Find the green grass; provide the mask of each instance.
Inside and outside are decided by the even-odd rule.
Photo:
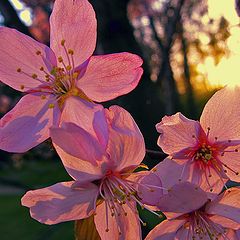
[[[50,226],[39,223],[30,217],[28,208],[21,206],[21,198],[24,193],[23,189],[23,194],[13,193],[5,195],[1,194],[0,197],[0,240],[13,240],[17,239],[24,240],[70,240],[74,239],[74,223],[72,222],[64,223]],[[24,161],[22,165],[18,168],[6,164],[3,169],[0,170],[0,177],[11,182],[19,183],[32,189],[35,189],[48,186],[61,181],[67,181],[71,179],[65,171],[60,161],[42,160],[44,161]],[[11,189],[10,184],[9,187]]]
[[[16,239],[31,240],[45,240],[73,239],[73,224],[72,222],[60,224],[52,226],[43,225],[34,220],[30,217],[29,212],[27,208],[21,206],[20,203],[21,196],[1,196],[0,201],[0,240],[12,240]]]

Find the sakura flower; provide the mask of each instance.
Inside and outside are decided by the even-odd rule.
[[[35,219],[46,224],[54,224],[65,221],[81,219],[86,218],[95,213],[94,220],[96,227],[101,239],[110,240],[132,240],[141,239],[141,235],[140,224],[141,220],[137,214],[136,203],[144,207],[139,196],[137,185],[138,185],[137,179],[145,175],[141,172],[133,173],[143,159],[145,154],[144,139],[136,124],[129,113],[120,107],[114,106],[105,111],[105,116],[95,112],[98,121],[93,120],[93,130],[90,130],[91,134],[74,123],[64,123],[60,129],[55,127],[51,129],[51,136],[53,141],[66,169],[74,180],[70,182],[60,183],[47,188],[28,192],[22,199],[22,204],[30,208],[31,216]],[[151,188],[146,185],[145,188],[150,192]],[[160,189],[157,196],[161,195]],[[98,127],[100,122],[102,127]]]
[[[154,228],[148,235],[145,240],[201,240],[239,240],[240,216],[240,188],[232,188],[217,196],[213,201],[209,200],[206,193],[195,185],[185,182],[173,186],[173,187],[168,194],[159,197],[159,201],[157,205],[164,213],[167,217],[167,219]]]
[[[188,119],[180,113],[170,116],[164,117],[160,123],[156,125],[157,130],[160,134],[158,141],[158,145],[162,148],[165,153],[169,154],[169,158],[163,161],[156,169],[159,176],[164,175],[165,186],[170,187],[178,181],[190,181],[194,183],[210,193],[219,193],[227,180],[240,181],[239,171],[240,167],[240,155],[239,151],[240,137],[240,100],[239,96],[240,92],[240,88],[237,87],[233,89],[225,88],[219,91],[209,100],[204,109],[201,117],[200,122]],[[173,175],[167,179],[167,174]],[[165,169],[169,169],[167,173]]]
[[[76,110],[81,112],[86,102],[100,102],[107,101],[129,92],[135,88],[139,81],[143,71],[141,67],[142,63],[141,58],[133,54],[127,53],[122,53],[99,56],[92,56],[96,43],[97,25],[94,11],[88,0],[78,0],[72,1],[60,0],[56,0],[54,6],[50,21],[51,30],[50,35],[50,48],[15,30],[4,27],[0,27],[0,81],[19,91],[26,93],[14,108],[0,120],[0,149],[12,152],[22,152],[26,151],[40,143],[49,137],[49,127],[56,125],[65,120],[61,118],[61,113],[66,107],[66,102],[70,101],[71,97],[77,98],[80,104]]]

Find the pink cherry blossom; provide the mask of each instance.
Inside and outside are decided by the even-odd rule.
[[[65,221],[81,219],[86,218],[95,212],[94,221],[98,232],[102,240],[132,240],[141,239],[140,219],[137,213],[136,207],[136,203],[143,207],[137,188],[138,183],[138,179],[142,178],[144,172],[133,173],[133,170],[137,168],[143,159],[145,154],[145,148],[143,136],[129,113],[125,110],[116,106],[112,106],[109,110],[105,109],[105,116],[99,112],[94,113],[98,121],[92,120],[92,128],[87,131],[77,125],[78,116],[74,119],[75,123],[64,123],[61,128],[53,127],[50,131],[50,135],[66,169],[74,181],[65,183],[59,183],[50,187],[38,190],[28,192],[22,199],[22,204],[30,208],[31,216],[35,219],[43,223],[50,224],[54,224]],[[147,185],[144,187],[150,192],[152,189]],[[160,189],[157,196],[161,195]],[[99,122],[102,127],[99,128]]]
[[[194,183],[210,193],[214,193],[218,194],[228,179],[239,182],[240,178],[239,172],[240,166],[240,155],[239,151],[240,137],[240,100],[239,96],[240,92],[240,88],[237,87],[233,89],[225,88],[219,91],[209,100],[204,109],[201,117],[200,122],[188,119],[180,113],[170,116],[164,117],[160,123],[156,125],[157,130],[160,134],[158,141],[158,145],[170,156],[156,168],[159,176],[164,175],[165,186],[170,187],[178,181],[190,181]],[[173,175],[171,177],[167,178],[167,174]]]
[[[228,190],[218,196],[212,201],[207,198],[207,193],[190,183],[185,182],[173,186],[169,193],[159,197],[157,207],[162,210],[167,217],[167,219],[154,228],[148,235],[145,240],[198,240],[202,239],[207,240],[239,240],[240,216],[240,189],[236,187]]]
[[[100,56],[92,56],[96,43],[97,26],[95,13],[90,3],[86,0],[78,0],[72,1],[60,0],[56,0],[54,6],[50,21],[51,30],[50,35],[50,48],[15,30],[4,27],[0,27],[0,81],[19,91],[26,93],[15,107],[0,120],[0,149],[12,152],[24,152],[42,142],[49,137],[49,128],[53,125],[58,125],[61,120],[65,121],[61,116],[61,112],[66,108],[65,104],[72,97],[78,98],[82,103],[78,106],[78,111],[84,111],[82,108],[86,102],[100,102],[107,101],[129,92],[137,86],[143,71],[141,67],[142,63],[141,58],[136,55],[125,52]]]

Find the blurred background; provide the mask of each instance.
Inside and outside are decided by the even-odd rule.
[[[199,1],[191,0],[90,0],[94,7],[98,21],[98,39],[95,54],[102,54],[126,51],[138,54],[144,59],[144,75],[138,87],[131,93],[107,103],[106,106],[117,104],[125,108],[132,114],[139,126],[145,138],[147,149],[154,150],[159,150],[156,144],[158,135],[155,129],[155,124],[159,122],[164,115],[169,115],[181,111],[189,118],[198,119],[205,103],[216,90],[227,84],[233,86],[240,83],[237,71],[240,60],[240,30],[239,20],[235,8],[234,0],[203,0]],[[26,240],[57,239],[74,239],[73,223],[65,223],[52,226],[45,226],[30,218],[28,210],[20,205],[20,200],[25,191],[48,186],[60,181],[66,181],[70,179],[53,149],[49,140],[25,154],[10,154],[0,150],[0,226],[1,240],[22,239]],[[48,45],[49,41],[49,19],[54,1],[48,0],[0,0],[0,26],[7,26],[18,30]],[[0,118],[14,106],[22,95],[0,82]],[[144,235],[157,223],[145,211],[142,215],[148,225],[143,230]],[[158,163],[159,159],[149,155],[144,162],[151,167]]]

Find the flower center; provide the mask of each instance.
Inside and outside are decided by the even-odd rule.
[[[213,154],[214,150],[217,150],[209,145],[207,145],[204,143],[197,151],[195,155],[195,160],[199,161],[199,160],[205,163],[207,163],[211,160],[213,159]]]
[[[118,218],[121,216],[127,216],[127,212],[126,209],[130,210],[135,213],[141,223],[145,226],[146,224],[140,218],[137,212],[136,207],[136,202],[143,208],[148,208],[140,201],[142,200],[139,196],[136,186],[139,183],[126,179],[130,174],[115,173],[112,171],[107,171],[105,177],[101,181],[99,189],[99,193],[101,198],[105,202],[106,216],[107,224],[106,228],[106,232],[109,232],[108,216],[114,217],[118,226],[119,233],[121,236],[121,230]],[[162,216],[150,210],[152,212],[156,215],[160,217]],[[149,190],[150,192],[150,187]]]
[[[226,235],[226,229],[225,229],[221,226],[212,222],[204,212],[200,210],[194,212],[187,215],[187,221],[184,225],[184,228],[188,229],[189,232],[188,237],[189,235],[188,240],[197,239],[202,239],[217,240],[221,238],[222,239],[228,239]]]
[[[17,70],[18,73],[23,74],[34,79],[43,84],[38,88],[29,92],[38,92],[52,94],[56,96],[57,101],[60,108],[62,107],[66,99],[71,96],[77,96],[88,101],[91,101],[82,90],[77,87],[76,84],[80,74],[80,70],[75,69],[74,56],[74,51],[71,49],[67,49],[65,45],[65,40],[61,40],[61,45],[64,49],[66,60],[64,60],[62,56],[58,56],[58,66],[54,66],[51,70],[42,66],[39,69],[41,73],[41,78],[35,73],[28,73],[19,68]],[[52,66],[51,62],[43,56],[41,51],[37,50],[36,55],[42,58],[46,65]],[[48,108],[53,108],[55,104],[50,104]],[[25,86],[21,84],[20,89],[24,90]],[[43,99],[47,98],[44,95],[42,98]]]

